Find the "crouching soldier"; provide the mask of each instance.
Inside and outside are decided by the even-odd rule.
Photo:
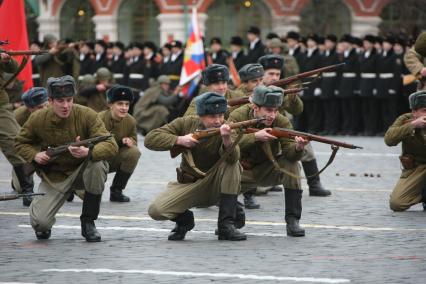
[[[409,105],[413,112],[404,114],[397,118],[391,127],[387,131],[384,138],[385,142],[388,146],[395,146],[402,142],[402,154],[400,158],[402,166],[402,173],[393,191],[390,196],[390,208],[394,211],[402,211],[406,210],[412,206],[421,202],[425,205],[426,199],[426,190],[425,186],[426,172],[426,146],[424,142],[426,131],[426,91],[419,91],[409,96]]]
[[[76,184],[83,185],[85,192],[82,209],[81,220],[82,235],[89,242],[97,242],[101,240],[101,236],[96,229],[94,221],[98,216],[100,208],[101,197],[108,172],[108,164],[106,160],[117,154],[118,148],[116,143],[111,138],[91,146],[68,147],[68,151],[53,158],[45,153],[48,146],[56,147],[71,142],[96,137],[109,135],[102,122],[94,111],[89,108],[78,105],[73,105],[73,100],[76,93],[75,80],[70,76],[55,78],[49,78],[47,84],[49,107],[33,113],[24,125],[15,140],[15,147],[20,155],[28,162],[34,162],[39,165],[42,180],[38,190],[46,195],[35,198],[30,207],[30,221],[38,239],[48,239],[51,234],[51,229],[55,221],[55,216],[73,190]]]
[[[145,138],[145,146],[151,150],[162,151],[171,150],[175,145],[187,148],[183,154],[181,164],[177,170],[178,174],[177,182],[170,182],[167,186],[167,190],[161,193],[150,206],[148,213],[155,220],[170,220],[177,223],[169,236],[168,240],[183,240],[187,232],[194,228],[194,219],[193,212],[188,209],[195,207],[205,207],[215,205],[219,200],[218,233],[219,240],[226,240],[237,241],[246,239],[246,235],[237,230],[236,225],[237,197],[240,191],[241,173],[242,169],[239,163],[239,148],[231,138],[231,128],[224,123],[224,115],[227,109],[227,102],[224,96],[213,92],[207,92],[195,98],[195,103],[197,116],[187,116],[179,118],[160,128],[152,130]],[[202,143],[192,137],[192,133],[197,129],[220,128],[220,135],[214,136]],[[239,211],[239,227],[243,226],[240,218],[243,214]]]
[[[283,184],[285,191],[285,218],[287,225],[287,235],[297,237],[306,235],[304,229],[299,226],[302,210],[302,193],[300,180],[299,176],[300,170],[298,162],[304,154],[304,148],[309,141],[297,136],[294,141],[283,138],[277,138],[267,132],[273,127],[288,128],[292,128],[290,121],[278,111],[283,101],[283,92],[281,88],[272,86],[270,87],[260,86],[255,88],[252,97],[252,104],[243,106],[235,110],[230,114],[229,122],[238,122],[256,118],[267,118],[255,128],[261,129],[255,133],[245,134],[239,143],[241,151],[241,163],[244,169],[241,180],[241,192],[246,192],[251,191],[258,186],[273,186]]]
[[[104,123],[107,130],[113,134],[116,142],[119,147],[118,154],[108,161],[109,165],[109,172],[116,172],[110,190],[110,201],[115,202],[129,202],[130,198],[126,196],[122,193],[126,186],[128,181],[136,167],[141,154],[137,146],[136,120],[128,113],[130,105],[133,101],[133,94],[131,89],[120,85],[116,85],[107,91],[107,99],[110,109],[99,113],[99,117]]]

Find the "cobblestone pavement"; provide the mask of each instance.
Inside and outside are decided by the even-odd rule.
[[[0,203],[0,282],[41,283],[291,283],[423,283],[426,276],[425,220],[426,214],[418,204],[405,213],[393,213],[388,206],[388,197],[400,173],[398,158],[400,147],[389,148],[385,146],[382,138],[348,137],[334,137],[341,140],[364,146],[364,150],[353,150],[341,149],[335,161],[321,176],[323,184],[334,192],[328,198],[310,197],[305,190],[303,200],[303,214],[301,222],[305,227],[307,235],[303,238],[293,238],[285,236],[283,201],[282,193],[272,193],[258,198],[262,209],[246,211],[248,222],[243,231],[248,233],[248,240],[243,242],[218,241],[214,234],[218,208],[195,209],[196,226],[183,242],[167,242],[167,234],[174,225],[170,222],[155,222],[146,214],[149,203],[164,188],[167,181],[175,179],[175,169],[180,159],[171,160],[166,152],[152,152],[140,146],[143,154],[139,165],[125,192],[132,198],[130,204],[117,204],[108,202],[110,177],[103,198],[100,217],[97,224],[104,240],[100,243],[87,243],[80,235],[79,215],[81,211],[81,199],[67,204],[60,210],[50,241],[37,241],[29,225],[28,210],[17,200]],[[9,192],[10,167],[2,156],[0,160],[0,176],[1,192]],[[326,145],[313,143],[320,166],[326,162],[331,149]]]

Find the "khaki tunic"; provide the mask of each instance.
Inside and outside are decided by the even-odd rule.
[[[5,73],[16,73],[18,69],[18,64],[14,59],[10,59],[9,63],[4,63],[0,61],[0,107],[1,106],[6,104],[9,103],[9,97],[5,89],[1,87],[5,83],[4,74]]]
[[[75,141],[76,137],[79,136],[81,140],[109,134],[104,125],[95,112],[89,108],[74,104],[69,118],[59,118],[53,111],[51,106],[40,110],[31,115],[29,119],[24,125],[15,140],[15,147],[20,155],[28,162],[32,162],[39,151],[39,146],[43,150],[50,146],[55,147]],[[63,181],[68,177],[83,163],[85,159],[76,159],[68,152],[59,156],[50,163],[51,167],[46,173],[47,177],[53,182],[59,182]],[[112,138],[108,140],[98,143],[93,148],[91,160],[95,162],[109,159],[116,155],[118,150],[118,146]]]
[[[20,126],[23,126],[24,124],[28,119],[31,114],[31,113],[26,106],[22,106],[14,110],[14,115],[16,120]]]
[[[426,67],[426,58],[423,57],[414,50],[414,48],[411,48],[405,53],[404,58],[404,62],[409,71],[415,76],[416,76],[420,75],[420,71],[425,67]],[[420,85],[420,89],[426,90],[426,79],[424,78],[423,78]]]
[[[299,74],[300,70],[297,61],[294,56],[292,56],[288,54],[285,54],[283,55],[284,59],[284,76],[287,77],[293,76]]]
[[[408,121],[414,118],[411,113],[407,113],[400,116],[388,130],[385,135],[384,139],[386,144],[389,146],[395,146],[402,142],[402,154],[409,154],[414,156],[415,167],[412,169],[403,169],[399,180],[390,196],[390,208],[395,211],[403,211],[416,204],[422,202],[422,193],[425,189],[426,179],[426,129],[415,129]]]
[[[294,189],[300,189],[300,179],[286,175],[282,172],[275,168],[269,157],[265,153],[263,147],[265,147],[262,143],[255,140],[255,133],[244,135],[239,144],[241,151],[241,160],[247,162],[251,165],[251,169],[245,169],[242,176],[242,192],[247,191],[256,187],[256,185],[265,186],[269,186],[283,184],[285,188]],[[295,175],[299,176],[300,170],[299,166],[297,162],[302,158],[304,151],[296,151],[294,140],[283,138],[279,138],[275,140],[268,142],[270,146],[272,155],[281,166]],[[239,122],[255,118],[253,111],[250,105],[245,105],[232,112],[229,117],[228,122]],[[292,128],[291,122],[284,116],[279,114],[271,127]],[[259,125],[255,128],[265,128],[265,125]]]
[[[110,172],[114,172],[118,170],[128,173],[132,173],[136,167],[141,154],[137,146],[137,142],[136,123],[135,119],[129,114],[121,120],[114,119],[110,110],[106,110],[98,114],[99,118],[103,121],[106,128],[109,131],[114,135],[114,139],[117,144],[119,148],[118,154],[111,159],[107,160],[110,166]],[[134,146],[129,147],[122,143],[122,139],[126,137],[130,138],[134,142]]]
[[[148,212],[151,217],[156,220],[174,219],[179,214],[190,208],[197,206],[210,206],[216,203],[221,193],[234,194],[238,194],[240,190],[240,184],[241,168],[238,162],[239,158],[239,148],[237,145],[220,165],[213,167],[220,158],[225,153],[220,135],[210,138],[206,141],[199,144],[183,155],[180,167],[185,172],[197,178],[196,182],[183,184],[176,182],[171,182],[167,185],[167,189],[157,197],[155,201],[150,205]],[[151,150],[160,151],[166,151],[171,149],[176,142],[178,136],[183,136],[193,132],[202,126],[200,119],[196,116],[186,116],[181,118],[178,118],[163,127],[152,130],[145,138],[145,146]],[[206,174],[203,178],[191,165],[188,159],[192,156],[195,167]]]

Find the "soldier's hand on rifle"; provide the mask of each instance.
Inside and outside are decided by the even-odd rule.
[[[426,116],[422,116],[412,121],[411,124],[412,125],[416,128],[425,128],[426,126]]]
[[[107,87],[103,84],[97,84],[96,87],[97,91],[100,92],[106,91]]]
[[[89,148],[84,146],[80,146],[74,147],[76,146],[69,146],[68,149],[72,156],[76,158],[84,158],[88,156],[89,152]],[[80,141],[80,136],[77,136],[76,138],[76,142]]]
[[[53,46],[53,47],[49,49],[49,53],[53,55],[57,54],[59,51],[58,47],[57,46]]]
[[[228,147],[232,145],[231,135],[231,131],[232,131],[229,125],[225,124],[223,124],[220,128],[220,135],[221,133],[223,143],[225,147]]]
[[[421,69],[420,73],[422,77],[426,77],[426,67],[425,67]]]
[[[50,159],[50,158],[46,153],[44,150],[43,152],[41,152],[37,153],[35,157],[34,156],[34,161],[39,164],[44,165],[48,164],[48,163]]]
[[[195,146],[199,143],[199,141],[193,138],[192,135],[193,134],[188,134],[184,136],[178,136],[178,138],[176,142],[176,145],[182,146],[187,148],[191,148]]]
[[[278,138],[268,133],[268,131],[270,131],[273,129],[269,128],[265,128],[259,131],[255,132],[255,137],[256,141],[266,142],[269,141],[277,139]]]
[[[309,142],[308,140],[298,136],[295,137],[296,146],[295,146],[297,151],[300,151],[304,149],[304,148]]]
[[[130,147],[134,145],[134,144],[133,140],[128,137],[125,137],[122,139],[122,143],[127,146]]]
[[[8,54],[3,52],[1,53],[0,54],[1,62],[4,63],[9,63],[10,59],[11,61],[11,56]]]

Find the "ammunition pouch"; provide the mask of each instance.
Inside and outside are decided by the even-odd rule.
[[[409,154],[404,154],[399,157],[402,167],[406,170],[410,170],[416,168],[417,165],[416,164],[414,158],[414,156]]]
[[[195,182],[199,179],[195,177],[190,174],[189,174],[185,172],[179,167],[177,168],[176,169],[177,177],[177,181],[182,184],[194,183]]]

